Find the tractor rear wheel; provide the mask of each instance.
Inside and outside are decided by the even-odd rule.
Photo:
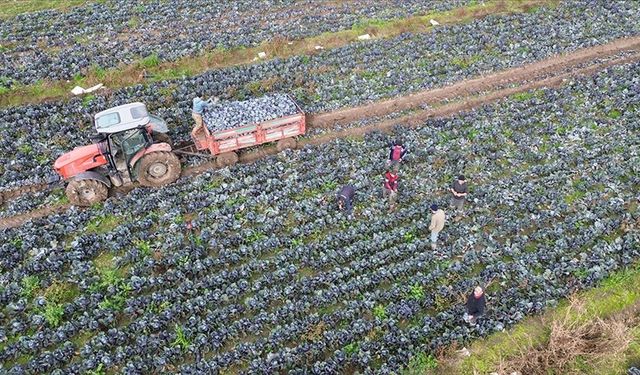
[[[239,159],[237,153],[233,152],[227,152],[221,154],[217,156],[216,161],[216,163],[219,168],[223,168],[229,166],[235,165],[238,161]]]
[[[170,184],[175,181],[180,177],[181,167],[178,157],[173,152],[156,151],[145,155],[140,159],[139,163],[137,179],[142,186],[153,187],[159,187]]]
[[[70,203],[77,206],[89,206],[103,201],[107,198],[108,192],[108,187],[99,181],[87,179],[81,180],[73,180],[68,183],[66,190],[66,195],[68,198]]]
[[[276,147],[279,153],[280,152],[288,149],[292,149],[296,148],[297,142],[294,138],[286,138],[278,141]]]

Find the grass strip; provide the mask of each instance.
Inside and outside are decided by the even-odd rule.
[[[266,53],[266,59],[285,58],[297,55],[312,55],[318,53],[317,45],[326,50],[342,47],[358,40],[358,35],[369,34],[373,39],[392,38],[406,32],[423,33],[430,32],[433,28],[430,21],[435,20],[441,25],[465,23],[487,16],[531,12],[542,6],[556,6],[560,0],[490,0],[447,11],[435,12],[420,16],[389,20],[366,19],[356,24],[351,29],[325,33],[304,39],[290,40],[283,38],[274,38],[254,47],[240,47],[229,49],[219,47],[196,56],[185,57],[172,62],[164,62],[154,55],[143,58],[134,63],[106,69],[98,66],[93,66],[69,82],[65,80],[42,80],[34,84],[0,87],[0,107],[15,106],[30,103],[38,103],[49,100],[70,97],[70,90],[77,85],[89,87],[101,82],[111,89],[192,76],[213,69],[254,63],[260,51]]]
[[[34,12],[51,9],[66,10],[72,7],[81,5],[88,2],[85,0],[4,0],[0,2],[0,19],[7,19],[12,18],[20,14]]]
[[[449,358],[440,362],[436,370],[438,374],[487,374],[498,370],[505,363],[515,358],[520,357],[549,342],[553,326],[562,323],[572,325],[594,323],[599,320],[612,320],[618,315],[640,307],[640,264],[615,273],[603,280],[598,287],[579,293],[571,298],[560,302],[558,306],[539,316],[528,317],[507,331],[495,333],[486,338],[477,340],[469,348],[471,355],[463,359]],[[591,363],[580,356],[572,360],[569,366],[575,373],[592,374],[624,374],[627,368],[640,358],[640,328],[636,327],[631,331],[632,339],[621,355],[612,353],[605,361],[601,359],[595,363]],[[408,369],[413,372],[417,369]],[[551,373],[557,373],[550,369]]]

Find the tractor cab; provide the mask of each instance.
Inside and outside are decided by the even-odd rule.
[[[133,168],[135,165],[136,157],[143,150],[147,149],[154,143],[153,134],[166,133],[167,128],[166,122],[158,117],[149,115],[145,105],[139,102],[135,102],[108,109],[95,115],[95,128],[105,153],[108,163],[108,169],[113,183],[118,186],[135,180],[137,170]]]
[[[108,190],[111,186],[126,186],[138,181],[142,186],[159,187],[175,181],[180,175],[180,163],[173,151],[168,138],[166,122],[158,117],[148,114],[146,107],[143,103],[136,102],[108,109],[95,115],[94,123],[97,134],[92,140],[95,144],[76,148],[57,159],[54,165],[55,170],[69,182],[67,186],[67,195],[73,204],[86,206],[106,198]]]
[[[151,133],[160,133],[164,134],[168,133],[168,127],[166,122],[159,117],[149,114],[144,103],[139,102],[135,102],[116,107],[97,113],[94,117],[95,130],[99,134],[110,134],[117,133],[136,128],[144,127]]]
[[[154,143],[152,139],[145,127],[138,127],[116,133],[107,134],[103,142],[109,164],[110,175],[115,175],[123,177],[127,180],[131,180],[135,179],[135,172],[133,159],[142,151],[146,149]],[[123,181],[117,181],[115,185],[121,185]]]

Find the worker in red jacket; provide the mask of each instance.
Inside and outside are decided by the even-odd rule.
[[[396,171],[398,168],[400,163],[406,155],[408,150],[407,150],[400,140],[395,140],[392,144],[390,148],[390,152],[388,162],[389,166],[390,164]]]
[[[395,209],[395,205],[397,198],[399,177],[396,171],[388,169],[384,175],[383,192],[383,197],[387,198],[388,196],[390,206],[389,208],[391,212]]]

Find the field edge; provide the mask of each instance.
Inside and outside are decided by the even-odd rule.
[[[456,354],[454,349],[449,350],[445,356],[437,360],[423,361],[414,360],[405,370],[403,374],[440,374],[444,375],[504,373],[499,370],[504,364],[526,355],[536,348],[548,343],[553,325],[568,319],[572,321],[586,324],[610,320],[630,312],[637,315],[640,308],[640,262],[610,275],[593,288],[579,292],[561,301],[558,306],[547,310],[541,315],[529,316],[519,323],[504,331],[494,333],[486,337],[474,340],[468,348],[470,355],[466,357]],[[640,364],[640,327],[636,327],[631,332],[632,338],[622,354],[610,354],[606,360],[600,360],[595,364],[585,363],[579,356],[572,361],[570,365],[574,370],[589,374],[623,374],[629,366]]]

